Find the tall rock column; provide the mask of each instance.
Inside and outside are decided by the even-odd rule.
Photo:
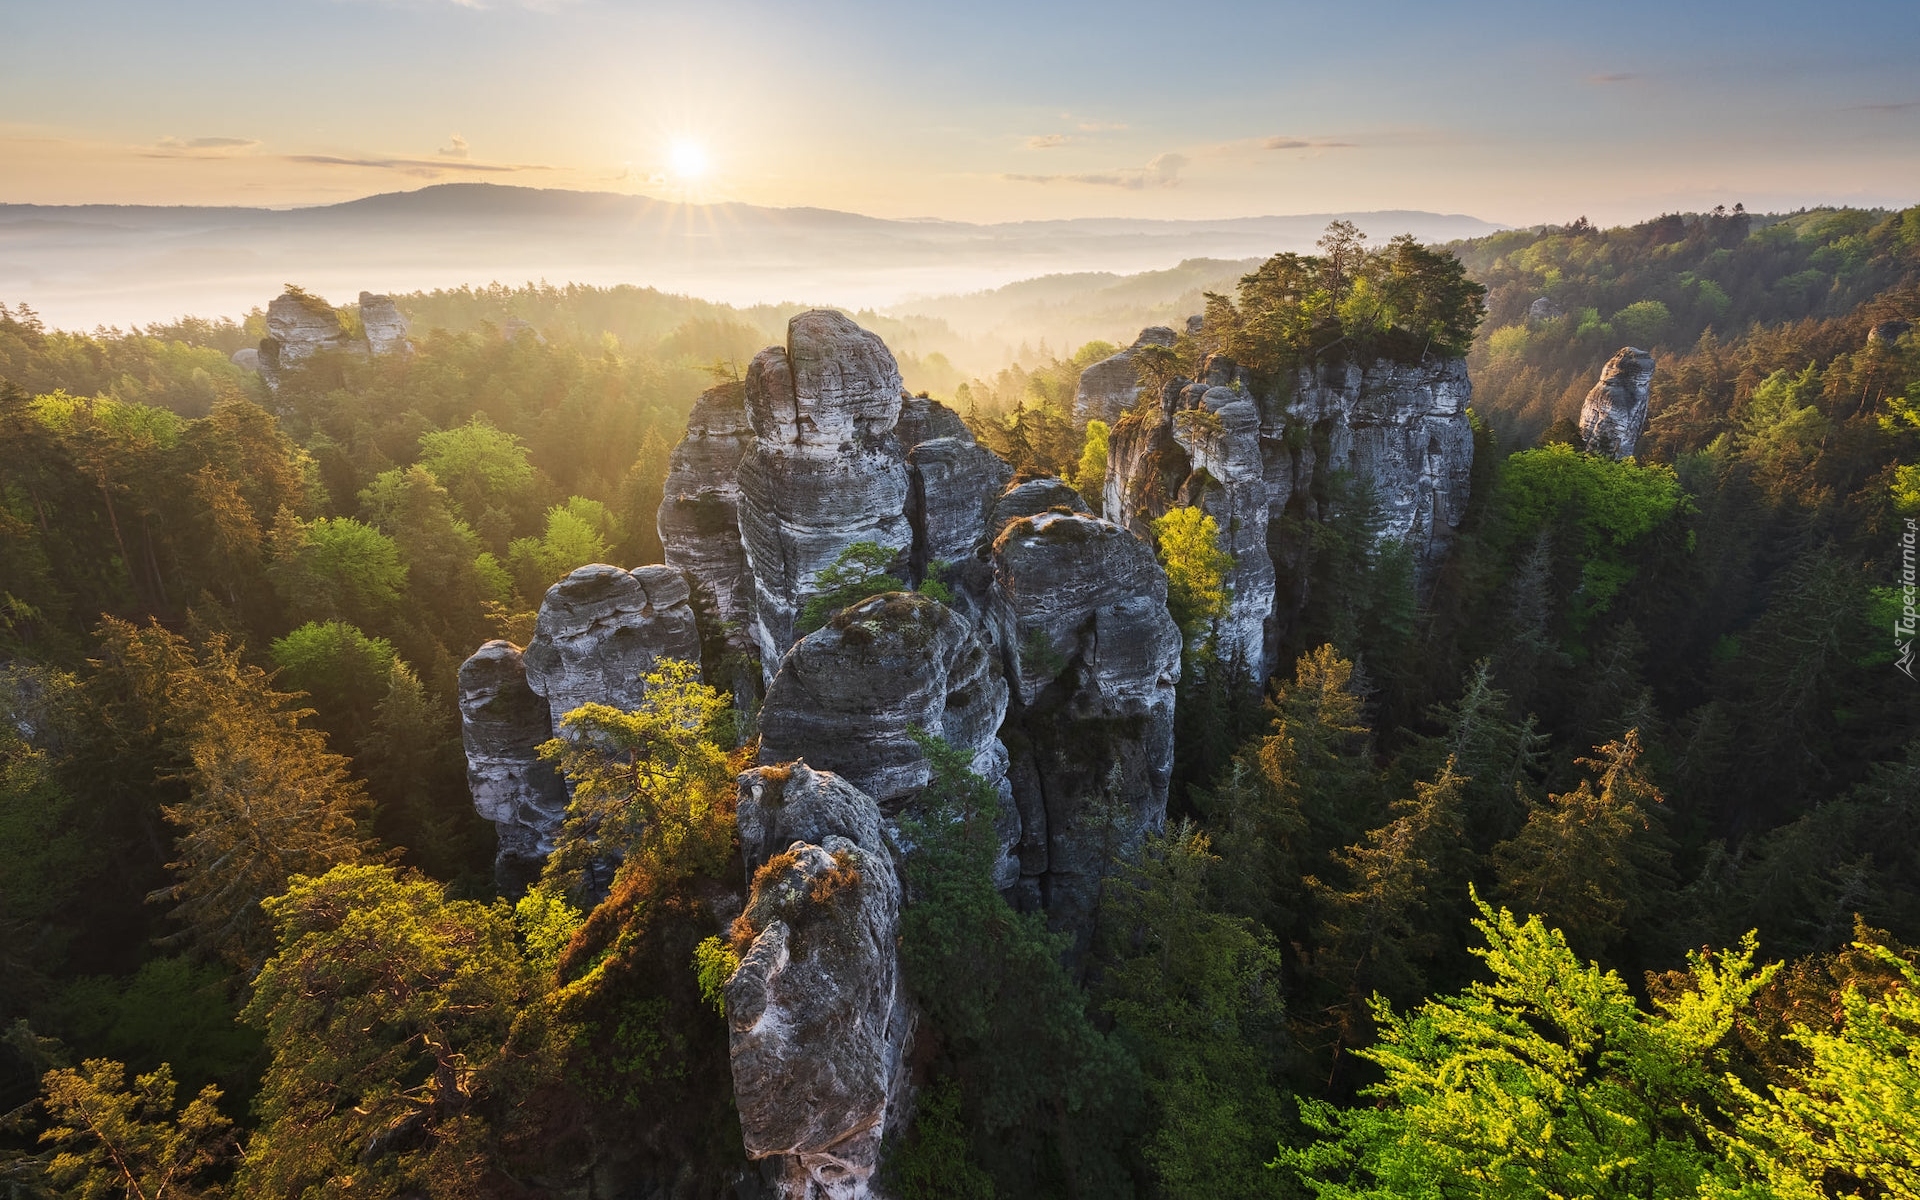
[[[1166,609],[1167,581],[1149,546],[1126,530],[1089,515],[1052,511],[1013,520],[1000,534],[994,546],[993,608],[1012,677],[1015,702],[1002,734],[1011,755],[1010,782],[1021,819],[1019,900],[1046,906],[1051,922],[1085,940],[1102,875],[1113,855],[1164,824],[1172,768],[1174,703],[1181,664],[1181,636]]]
[[[728,644],[741,651],[758,649],[751,633],[753,585],[740,535],[738,469],[752,435],[746,413],[745,384],[729,381],[704,392],[693,405],[684,438],[673,450],[656,521],[666,565],[685,571],[705,596],[713,618],[726,627]]]
[[[1652,354],[1627,346],[1617,352],[1603,368],[1600,378],[1584,400],[1579,421],[1580,436],[1585,450],[1617,459],[1631,457],[1636,451],[1638,438],[1644,430],[1649,410],[1651,380],[1656,366]]]
[[[806,600],[817,592],[817,575],[853,543],[867,541],[907,554],[914,536],[906,514],[909,483],[904,451],[893,433],[903,401],[897,363],[882,341],[839,313],[815,309],[790,320],[787,346],[764,349],[749,366],[746,381],[746,412],[753,435],[739,467],[739,516],[745,556],[754,585],[752,629],[768,677],[794,640],[793,622]]]
[[[884,839],[876,801],[836,775],[797,762],[757,768],[741,775],[738,814],[752,893],[735,931],[742,962],[724,987],[735,1095],[748,1156],[780,1160],[780,1200],[868,1200],[886,1132],[907,1110],[907,1052],[915,1022],[897,957],[902,889]]]
[[[469,786],[477,814],[495,825],[497,836],[496,881],[504,890],[517,891],[537,877],[565,815],[568,797],[553,767],[538,756],[538,747],[553,736],[548,703],[529,687],[521,650],[505,640],[488,641],[463,663],[459,672],[459,707]]]
[[[1171,430],[1173,438],[1187,453],[1192,469],[1179,498],[1215,519],[1218,545],[1234,558],[1225,581],[1228,591],[1227,607],[1214,624],[1215,651],[1222,661],[1244,671],[1255,681],[1264,679],[1273,666],[1266,642],[1275,599],[1275,573],[1267,542],[1270,506],[1261,444],[1259,407],[1240,379],[1233,379],[1232,385],[1196,383],[1186,388]]]

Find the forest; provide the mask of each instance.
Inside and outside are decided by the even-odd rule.
[[[1226,353],[1264,379],[1331,357],[1465,355],[1474,386],[1472,507],[1424,594],[1359,486],[1307,538],[1305,606],[1273,680],[1235,679],[1209,657],[1228,560],[1195,509],[1175,509],[1155,527],[1184,654],[1168,826],[1105,864],[1094,940],[1084,955],[994,890],[991,792],[939,741],[907,872],[901,955],[923,1025],[917,1117],[887,1150],[884,1188],[909,1199],[996,1197],[1920,1197],[1920,713],[1911,662],[1920,435],[1920,209],[1749,214],[1737,207],[1605,229],[1581,220],[1432,248],[1401,238],[1370,252],[1336,228],[1319,256],[1275,255],[1142,375],[1189,373],[1201,348]],[[456,704],[460,662],[489,637],[525,644],[546,587],[580,564],[661,562],[655,519],[672,449],[702,388],[733,378],[786,317],[629,289],[498,287],[394,297],[414,325],[410,356],[316,355],[268,386],[229,357],[263,335],[262,316],[85,333],[47,329],[27,306],[0,306],[0,1183],[6,1197],[750,1196],[717,996],[742,947],[711,929],[707,904],[740,875],[732,780],[754,760],[744,708],[684,664],[663,666],[642,709],[577,708],[546,752],[573,788],[568,828],[539,881],[516,895],[495,885],[493,830],[472,811]],[[1132,336],[966,378],[936,351],[901,363],[1024,476],[1059,476],[1099,507],[1108,427],[1073,416],[1078,374]],[[1655,355],[1652,416],[1636,458],[1584,454],[1573,421],[1602,364],[1624,344]],[[835,604],[899,583],[850,559]],[[606,1192],[579,1164],[639,1185]],[[611,845],[618,872],[589,884]]]

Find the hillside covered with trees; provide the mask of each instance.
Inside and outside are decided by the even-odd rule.
[[[938,742],[901,931],[906,982],[930,1030],[913,1130],[888,1148],[885,1185],[901,1197],[1894,1197],[1920,1195],[1920,697],[1910,671],[1913,524],[1920,512],[1920,211],[1680,214],[1617,230],[1577,222],[1455,244],[1270,259],[1209,305],[1203,337],[1257,373],[1348,355],[1465,354],[1476,393],[1472,507],[1425,595],[1358,488],[1305,541],[1306,604],[1275,679],[1244,681],[1207,668],[1228,567],[1213,520],[1179,507],[1154,526],[1185,659],[1168,827],[1103,864],[1098,922],[1083,954],[993,888],[992,793]],[[268,388],[229,357],[260,338],[258,319],[71,334],[0,307],[0,1182],[10,1196],[600,1196],[583,1163],[647,1196],[760,1195],[743,1156],[717,996],[743,945],[709,929],[712,898],[740,877],[732,779],[752,761],[751,707],[668,666],[639,711],[582,707],[546,753],[575,789],[574,819],[535,886],[503,895],[462,768],[457,668],[488,637],[525,643],[546,586],[582,563],[658,563],[654,510],[695,396],[740,368],[788,312],[727,309],[634,289],[493,289],[397,297],[415,326],[411,356],[317,355]],[[1078,372],[1115,349],[1102,343],[968,380],[931,349],[902,363],[1024,475],[1059,475],[1098,505],[1107,427],[1074,419]],[[1604,360],[1627,343],[1655,354],[1652,420],[1634,459],[1582,454],[1570,424]],[[836,603],[900,584],[852,556]],[[598,889],[579,884],[612,846],[620,869]]]

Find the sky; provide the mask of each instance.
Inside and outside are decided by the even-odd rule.
[[[1920,4],[1912,0],[1716,3],[1125,3],[684,0],[677,4],[580,0],[0,0],[0,203],[315,205],[458,179],[986,222],[1088,216],[1196,218],[1403,208],[1464,213],[1511,225],[1589,217],[1608,224],[1738,201],[1760,211],[1827,203],[1902,206],[1920,202]]]

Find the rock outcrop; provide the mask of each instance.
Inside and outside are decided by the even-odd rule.
[[[1078,491],[1057,478],[1043,477],[1024,481],[1006,490],[992,505],[986,526],[995,537],[1011,522],[1022,517],[1037,515],[1058,508],[1084,514],[1090,511],[1085,501]]]
[[[815,310],[790,320],[787,346],[764,349],[750,364],[746,380],[746,410],[752,436],[739,467],[739,513],[744,552],[753,583],[754,608],[751,627],[765,670],[771,671],[794,641],[794,617],[816,590],[817,575],[856,542],[873,542],[908,557],[914,537],[907,515],[909,477],[904,452],[893,432],[901,410],[902,386],[896,363],[882,341],[839,313]]]
[[[1011,467],[994,453],[979,445],[960,417],[942,404],[920,396],[905,399],[895,431],[897,440],[906,447],[910,489],[907,515],[914,534],[912,569],[917,577],[933,562],[951,562],[972,555],[989,536],[987,514],[1012,476]]]
[[[1175,691],[1181,668],[1181,637],[1166,609],[1166,578],[1148,545],[1119,526],[1087,515],[1050,511],[1012,521],[994,543],[993,609],[1013,681],[1014,703],[1003,737],[1011,751],[1010,785],[1021,818],[1017,851],[1022,902],[1045,906],[1054,925],[1083,937],[1104,869],[1113,854],[1164,823],[1172,765]]]
[[[1566,315],[1564,308],[1549,297],[1541,296],[1532,301],[1529,306],[1527,315],[1529,324],[1535,324],[1559,318]]]
[[[270,380],[280,371],[296,365],[323,351],[349,349],[353,343],[335,310],[322,299],[302,292],[288,291],[269,303],[266,318],[268,335],[259,346],[259,365]]]
[[[553,767],[538,757],[538,747],[553,736],[549,705],[529,687],[522,652],[504,639],[487,642],[462,664],[459,673],[459,705],[468,779],[477,814],[495,824],[498,840],[496,875],[502,887],[513,891],[536,878],[565,814],[567,795]]]
[[[358,302],[363,335],[371,354],[410,353],[413,347],[408,340],[409,324],[390,296],[363,292],[359,293]]]
[[[741,777],[738,811],[752,890],[736,936],[752,938],[724,990],[736,1100],[748,1156],[779,1161],[781,1200],[863,1200],[870,1195],[888,1125],[905,1114],[907,1091],[906,1053],[914,1026],[896,948],[903,891],[882,834],[878,804],[842,779],[798,762],[750,770]]]
[[[1582,445],[1587,451],[1617,459],[1633,456],[1647,419],[1655,361],[1652,354],[1627,346],[1614,355],[1603,368],[1600,378],[1583,402],[1579,423]]]
[[[1104,505],[1105,517],[1149,538],[1151,522],[1174,505],[1197,505],[1216,518],[1225,548],[1235,555],[1229,609],[1215,632],[1221,657],[1242,662],[1256,681],[1272,673],[1276,648],[1304,601],[1305,546],[1281,531],[1331,516],[1343,499],[1333,485],[1339,475],[1365,484],[1381,509],[1380,537],[1407,545],[1421,581],[1431,577],[1465,513],[1471,476],[1472,434],[1466,410],[1472,391],[1463,359],[1431,359],[1412,364],[1388,360],[1301,368],[1270,394],[1257,393],[1243,370],[1216,356],[1201,364],[1198,381],[1177,380],[1167,386],[1157,409],[1122,419],[1111,436]]]
[[[1099,419],[1111,425],[1138,400],[1140,385],[1132,359],[1135,352],[1147,345],[1170,347],[1177,341],[1175,330],[1162,325],[1142,329],[1131,346],[1084,369],[1079,380],[1074,403],[1074,418],[1077,425],[1084,426],[1088,420]]]
[[[247,360],[240,357],[249,351],[236,352],[232,361],[246,369],[259,371],[270,385],[277,385],[278,374],[326,350],[379,355],[411,352],[407,321],[390,296],[361,292],[358,297],[361,337],[351,337],[336,310],[323,299],[296,289],[285,292],[268,304],[266,320],[268,335]]]
[[[686,575],[668,566],[642,567],[630,572],[607,564],[591,564],[577,569],[549,589],[538,613],[534,635],[524,654],[529,687],[548,702],[556,727],[563,715],[586,703],[601,703],[628,711],[638,706],[646,693],[644,679],[661,657],[700,662],[699,638]]]
[[[699,662],[699,639],[686,576],[669,566],[644,567],[630,572],[603,563],[577,569],[547,591],[537,618],[535,634],[525,651],[501,639],[486,643],[460,667],[462,736],[476,813],[495,824],[498,840],[495,878],[504,891],[517,891],[536,877],[564,820],[568,795],[551,767],[538,759],[537,748],[555,735],[563,715],[585,703],[604,703],[628,710],[638,706],[645,695],[644,677],[662,657]]]
[[[656,520],[667,565],[685,571],[704,595],[713,617],[725,628],[730,646],[741,652],[756,648],[750,632],[753,586],[740,534],[738,469],[752,434],[747,421],[745,384],[730,381],[708,390],[694,404],[683,439],[674,449]]]
[[[888,593],[844,609],[825,626],[797,642],[785,656],[769,688],[760,713],[760,762],[771,764],[802,758],[837,774],[894,813],[929,783],[931,767],[914,734],[919,732],[939,737],[968,756],[972,767],[1007,799],[1008,752],[997,736],[1008,708],[1008,690],[1000,663],[978,631],[946,605],[915,593]],[[1010,886],[1018,872],[1011,851],[1020,829],[1011,804],[1003,804],[1000,884]]]

